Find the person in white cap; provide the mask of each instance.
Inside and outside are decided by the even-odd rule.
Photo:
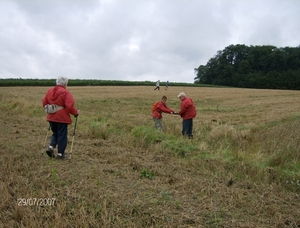
[[[182,124],[182,135],[187,135],[191,140],[193,137],[193,118],[197,117],[196,116],[196,108],[192,99],[187,97],[185,93],[183,92],[181,92],[177,97],[181,100],[180,109],[180,110],[178,113],[182,118],[183,119]]]

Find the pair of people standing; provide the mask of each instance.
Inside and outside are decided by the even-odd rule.
[[[165,112],[163,113],[177,114],[181,116],[183,120],[182,123],[182,135],[187,135],[191,140],[193,137],[193,120],[196,116],[196,108],[192,99],[186,96],[185,92],[181,92],[177,97],[181,100],[180,109],[178,113],[171,109],[167,107],[166,102],[168,97],[164,96],[163,96],[160,102],[158,102],[157,107],[152,112],[152,117],[154,121],[156,129],[162,130],[162,113]]]
[[[159,79],[156,83],[156,85],[154,90],[160,90],[160,81]],[[165,90],[168,90],[168,87],[169,81],[166,81],[165,88]]]

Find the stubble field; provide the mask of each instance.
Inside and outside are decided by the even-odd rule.
[[[0,210],[0,227],[300,227],[300,101],[300,91],[263,90],[226,88],[171,87],[166,91],[162,86],[160,91],[153,91],[154,87],[141,86],[123,87],[108,87],[67,87],[75,99],[75,107],[80,110],[75,136],[73,138],[74,123],[69,126],[69,143],[66,153],[70,152],[72,141],[73,145],[71,160],[60,161],[47,157],[44,146],[48,146],[50,134],[41,102],[48,87],[0,87],[0,134],[1,138],[0,151],[0,189],[1,193]],[[150,111],[153,103],[164,95],[168,98],[167,105],[178,112],[180,103],[177,94],[183,91],[194,100],[197,110],[197,116],[194,120],[194,139],[190,140],[181,136],[181,119],[177,115],[163,114],[163,132],[155,131]]]

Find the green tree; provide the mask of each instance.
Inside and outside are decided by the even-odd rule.
[[[300,71],[300,46],[293,48],[290,47],[280,48],[270,45],[258,46],[249,46],[237,44],[239,45],[230,45],[226,47],[222,51],[218,51],[216,55],[208,61],[206,65],[201,65],[197,68],[195,70],[196,77],[194,79],[195,83],[244,87],[251,88],[295,89],[300,89],[299,76],[297,73]]]

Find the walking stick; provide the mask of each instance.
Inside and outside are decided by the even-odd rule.
[[[77,123],[78,116],[74,117],[76,118],[74,129],[72,139],[71,149],[70,152],[69,160],[70,162],[71,158],[73,147],[74,140],[75,134]]]
[[[43,147],[45,151],[46,146],[46,142],[48,137],[48,134],[50,130],[50,122],[49,125],[48,129],[44,143],[44,146]],[[42,157],[44,153],[43,154],[44,151],[42,153]]]

